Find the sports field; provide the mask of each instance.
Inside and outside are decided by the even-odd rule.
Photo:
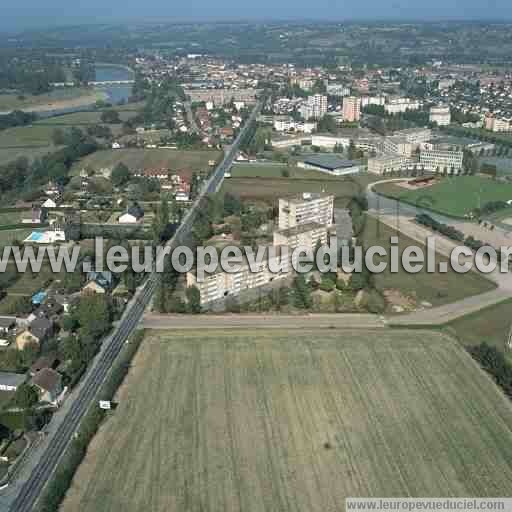
[[[131,149],[113,150],[106,150],[98,151],[82,159],[74,165],[73,170],[76,175],[81,169],[89,167],[95,170],[99,170],[105,168],[114,168],[118,163],[122,162],[132,170],[151,167],[157,168],[162,167],[166,167],[174,170],[178,170],[184,168],[188,168],[198,172],[207,172],[209,168],[208,164],[210,160],[217,161],[222,154],[218,151],[183,151],[167,149]]]
[[[146,338],[119,393],[117,409],[112,412],[93,441],[63,505],[64,512],[110,512],[255,511],[342,511],[346,496],[509,496],[512,492],[512,412],[511,405],[458,344],[438,332],[378,330],[260,332],[153,332]]]
[[[407,190],[395,184],[389,183],[375,186],[375,190],[409,203],[433,210],[446,215],[457,217],[463,217],[471,211],[492,201],[507,201],[512,200],[512,184],[497,182],[492,179],[475,176],[460,176],[447,178],[432,186],[418,190]]]

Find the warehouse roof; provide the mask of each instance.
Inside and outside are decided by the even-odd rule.
[[[321,154],[309,156],[303,160],[305,164],[311,165],[323,168],[329,170],[342,169],[346,169],[358,166],[359,162],[351,160],[346,160],[340,158],[334,154]]]

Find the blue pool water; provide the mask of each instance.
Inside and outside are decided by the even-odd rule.
[[[32,232],[28,240],[29,241],[37,241],[35,242],[42,240],[44,236],[44,234],[40,232]]]

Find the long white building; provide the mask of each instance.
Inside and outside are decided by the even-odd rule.
[[[420,163],[431,170],[441,171],[445,170],[459,172],[463,166],[463,151],[459,150],[458,151],[438,149],[424,149],[420,154]]]
[[[403,98],[390,98],[384,106],[385,111],[389,114],[403,113],[409,110],[418,110],[420,107],[420,101],[418,100],[407,98]]]
[[[383,155],[368,159],[368,172],[380,175],[391,172],[400,170],[408,165],[412,162],[410,158],[402,155],[392,154]]]
[[[187,287],[196,286],[200,293],[200,304],[204,305],[217,300],[224,299],[230,296],[237,296],[243,291],[269,284],[274,281],[288,277],[292,271],[291,258],[277,253],[273,258],[269,258],[267,253],[263,259],[252,268],[246,260],[240,265],[240,269],[235,272],[226,272],[220,269],[216,272],[211,274],[205,274],[204,280],[198,280],[196,271],[191,271],[187,273]],[[270,268],[283,268],[280,272],[272,272]]]

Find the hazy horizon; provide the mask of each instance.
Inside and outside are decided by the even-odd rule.
[[[397,0],[348,0],[341,5],[333,0],[319,0],[313,4],[299,5],[291,0],[282,0],[278,3],[268,0],[261,0],[256,4],[244,6],[233,0],[218,0],[214,3],[203,0],[190,0],[185,4],[172,6],[161,0],[148,0],[142,4],[133,2],[90,0],[86,6],[77,7],[63,0],[48,0],[43,6],[39,0],[3,0],[0,28],[1,32],[15,32],[24,30],[63,26],[74,24],[130,23],[137,22],[194,22],[251,21],[293,20],[330,21],[381,21],[385,20],[398,21],[512,21],[512,3],[508,0],[464,0],[431,0],[427,5],[424,1],[412,0],[408,2]]]

